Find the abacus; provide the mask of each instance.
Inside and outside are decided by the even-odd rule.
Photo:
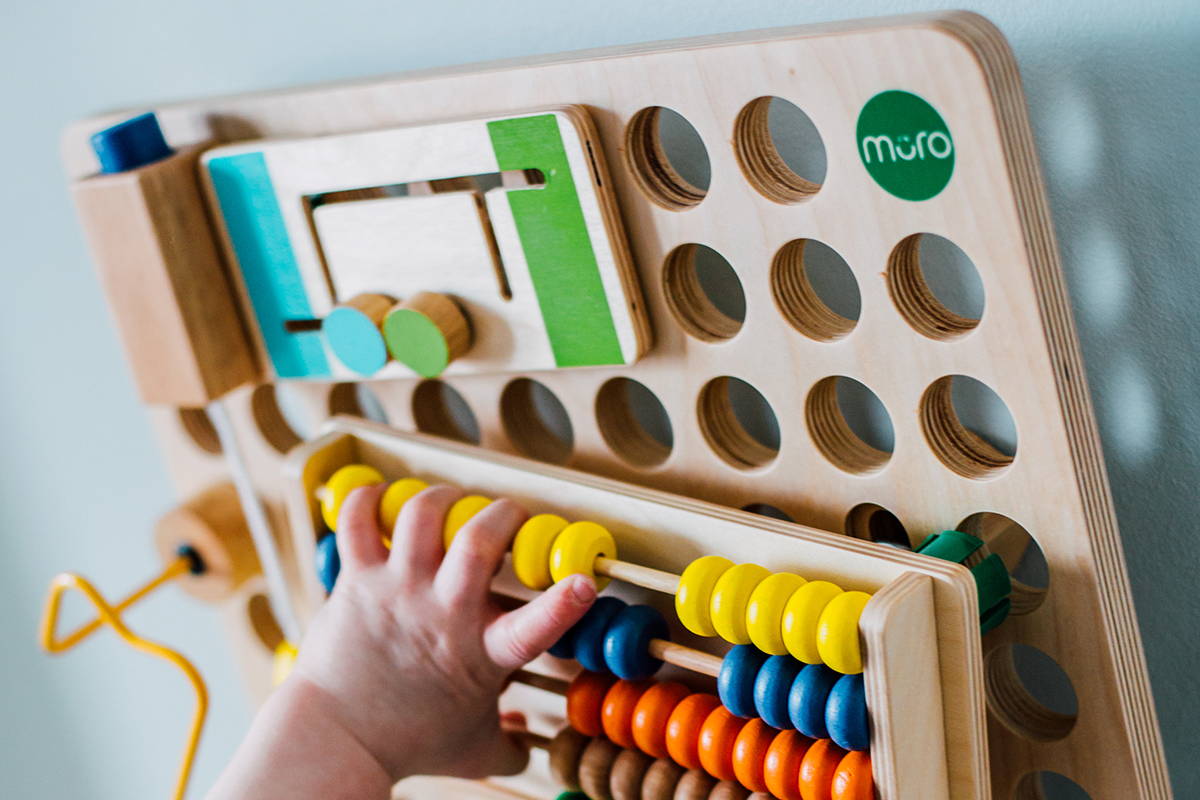
[[[1095,427],[1015,64],[1002,35],[976,14],[950,13],[748,33],[157,107],[165,139],[141,158],[110,160],[99,177],[89,137],[130,114],[108,114],[70,126],[62,147],[94,253],[171,471],[183,497],[235,478],[263,570],[222,603],[255,695],[268,691],[274,659],[319,605],[317,489],[340,467],[365,463],[390,479],[440,477],[488,496],[513,495],[538,512],[605,525],[620,543],[622,561],[678,575],[694,557],[718,556],[872,595],[860,618],[874,780],[883,800],[912,785],[919,796],[1038,798],[1045,771],[1067,775],[1095,797],[1164,798],[1171,795]],[[440,437],[435,459],[416,458],[384,429],[334,422],[337,456],[321,455],[318,477],[281,474],[286,454],[311,452],[332,415],[367,416],[372,396],[392,428]],[[981,313],[961,313],[941,300],[924,260],[939,237],[957,245],[974,265],[986,300]],[[1007,453],[974,432],[956,409],[956,387],[982,384],[1011,413],[1020,449]],[[1034,648],[1067,673],[1078,708],[1049,708],[1024,686],[1015,657]],[[824,170],[786,161],[771,133],[777,111],[793,104],[826,157]],[[861,437],[841,409],[840,390],[869,387],[893,425],[894,447]],[[858,315],[829,305],[811,276],[823,246],[841,257],[859,295]],[[593,491],[700,515],[688,531],[615,514]],[[706,154],[709,176],[682,170],[661,131],[674,114],[689,122]],[[728,260],[745,313],[706,293],[696,269],[714,251]],[[553,284],[554,264],[567,263],[582,289],[578,314],[604,336],[571,338],[571,307]],[[571,503],[498,478],[503,464],[572,482]],[[951,527],[986,541],[986,550],[948,536],[925,545],[969,569],[864,540],[911,546]],[[520,796],[552,796],[560,788],[534,770],[497,785]],[[335,152],[339,163],[319,174],[277,165],[296,153]],[[998,581],[990,551],[1015,574],[1010,598],[976,591],[976,576]],[[381,174],[372,173],[362,142],[407,142]],[[738,415],[749,402],[778,421],[779,440],[761,436]],[[416,354],[387,329],[394,314],[421,334]],[[616,581],[610,591],[659,605],[666,597]],[[456,143],[427,150],[436,171],[418,170],[427,142],[449,130]],[[1049,581],[1028,581],[1020,566],[1043,555]],[[408,252],[427,268],[395,271],[387,259]],[[724,641],[672,630],[681,644],[714,647]],[[543,462],[499,461],[455,441]],[[658,409],[671,435],[643,422],[644,408]],[[549,219],[572,231],[565,257]],[[539,411],[557,403],[565,424],[549,425]],[[937,674],[933,699],[915,675]],[[626,484],[553,471],[562,466]],[[744,508],[795,521],[747,517]],[[250,198],[270,213],[243,213]],[[292,259],[263,259],[291,247]]]

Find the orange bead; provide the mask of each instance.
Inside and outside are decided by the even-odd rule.
[[[744,725],[734,742],[732,754],[733,769],[737,780],[744,786],[754,792],[767,792],[764,772],[766,754],[778,731],[765,723],[762,719],[754,718]]]
[[[643,694],[634,708],[632,722],[632,735],[636,746],[646,753],[660,759],[668,757],[666,738],[667,722],[677,705],[691,693],[687,686],[677,682],[662,682],[654,685]]]
[[[601,711],[605,695],[616,681],[614,677],[605,674],[583,671],[569,685],[566,697],[566,714],[569,725],[580,733],[590,737],[600,736],[603,731],[601,720]]]
[[[795,730],[786,730],[778,733],[771,742],[764,759],[764,778],[769,792],[782,800],[804,800],[799,787],[799,776],[802,761],[813,741]]]
[[[601,709],[601,722],[604,735],[611,741],[623,748],[634,748],[635,744],[632,733],[632,720],[634,708],[641,697],[653,683],[649,681],[634,681],[620,680],[613,684],[605,696]]]
[[[701,728],[709,715],[722,704],[717,696],[709,694],[697,693],[684,698],[672,712],[668,719],[666,730],[666,744],[670,757],[681,765],[689,769],[697,769],[701,767],[698,747]]]
[[[748,721],[735,715],[722,705],[712,711],[701,727],[698,745],[701,766],[712,775],[720,780],[732,780],[736,778],[733,765],[733,749],[736,738]]]
[[[833,778],[846,751],[841,750],[830,739],[821,739],[814,742],[802,760],[799,777],[799,787],[803,800],[832,800],[832,790]]]
[[[866,751],[850,751],[840,761],[832,781],[832,800],[873,800],[874,792],[870,756]]]

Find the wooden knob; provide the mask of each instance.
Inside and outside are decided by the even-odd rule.
[[[644,753],[634,750],[626,749],[619,754],[613,763],[610,780],[610,791],[614,800],[641,800],[643,781],[650,766],[654,759]]]
[[[551,739],[549,749],[550,770],[557,782],[569,789],[576,790],[580,789],[579,776],[579,766],[582,754],[591,739],[570,727],[566,727]]]
[[[365,293],[353,297],[347,302],[336,307],[323,321],[322,326],[327,342],[335,355],[347,368],[362,375],[372,375],[384,367],[388,360],[388,351],[380,328],[386,315],[395,303],[394,299],[383,294]]]
[[[383,322],[383,334],[389,353],[399,362],[404,364],[423,377],[435,377],[441,374],[452,361],[467,352],[471,344],[471,328],[466,314],[456,301],[444,294],[421,292],[391,308]]]
[[[180,582],[182,588],[196,598],[206,602],[217,602],[228,598],[248,579],[260,573],[261,569],[251,536],[245,522],[236,490],[231,483],[221,483],[210,488],[161,517],[155,526],[156,547],[164,564],[176,560],[183,548],[190,548],[195,554],[203,571],[185,576]]]
[[[592,800],[614,800],[610,790],[610,779],[614,763],[621,751],[620,747],[606,739],[596,738],[587,745],[582,754],[579,764],[579,781],[581,790]]]

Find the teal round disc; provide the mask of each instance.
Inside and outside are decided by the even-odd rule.
[[[377,325],[366,315],[352,307],[335,308],[324,320],[322,327],[329,345],[336,357],[349,369],[361,375],[372,375],[386,365],[388,353],[382,334]]]

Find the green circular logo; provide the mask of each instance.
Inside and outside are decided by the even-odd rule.
[[[875,95],[863,107],[857,120],[857,139],[860,159],[870,175],[884,190],[899,198],[912,201],[931,199],[944,189],[952,175],[955,161],[954,144],[948,127],[936,109],[918,95],[898,90],[889,90]]]

